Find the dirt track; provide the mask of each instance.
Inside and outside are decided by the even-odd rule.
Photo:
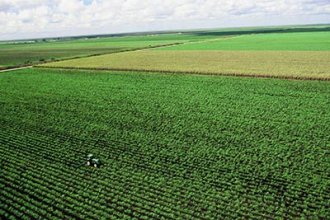
[[[5,72],[13,71],[23,69],[31,68],[34,66],[24,66],[26,67],[21,67],[7,69],[1,70],[0,69],[0,73]]]

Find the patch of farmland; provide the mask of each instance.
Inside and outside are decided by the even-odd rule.
[[[73,71],[37,69],[29,69],[0,74],[0,187],[0,216],[4,218],[59,219],[133,219],[226,219],[251,218],[255,219],[276,218],[292,219],[296,218],[323,219],[330,215],[329,208],[330,161],[328,156],[330,144],[329,82],[242,78],[183,75],[112,72],[106,74],[95,71]],[[84,165],[88,153],[92,153],[102,160],[103,166],[97,169]]]
[[[14,43],[0,44],[0,64],[6,67],[10,67],[35,64],[47,61],[59,60],[69,58],[85,56],[96,54],[102,54],[115,52],[137,48],[154,47],[152,46],[172,44],[185,41],[181,38],[191,39],[191,37],[187,36],[176,39],[171,35],[164,35],[152,37],[147,36],[129,37],[115,37],[95,39],[62,40],[50,42],[20,43]]]
[[[158,50],[226,50],[233,51],[231,50],[248,51],[315,51],[330,51],[330,31],[326,32],[313,32],[291,33],[258,34],[254,34],[238,36],[230,38],[221,38],[217,39],[207,40],[203,42],[192,43],[163,48]]]
[[[86,58],[58,62],[40,65],[44,67],[69,68],[96,69],[153,71],[210,74],[248,76],[278,77],[285,78],[308,79],[330,79],[330,52],[326,51],[225,51],[171,51],[146,50],[140,51],[112,54]]]
[[[124,49],[122,48],[99,48],[77,49],[72,49],[62,48],[58,49],[52,48],[53,49],[45,48],[47,49],[40,48],[42,49],[27,49],[29,50],[21,49],[17,50],[13,49],[4,50],[6,49],[0,49],[0,61],[3,65],[3,67],[11,67],[29,65],[37,64],[41,62],[58,60],[77,57],[83,56],[87,56],[93,54],[102,54],[121,51]]]

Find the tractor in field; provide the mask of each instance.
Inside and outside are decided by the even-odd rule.
[[[96,168],[99,168],[101,165],[101,163],[100,159],[95,158],[93,154],[88,154],[87,157],[87,166],[92,166]]]

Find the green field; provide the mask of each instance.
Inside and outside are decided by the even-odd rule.
[[[203,219],[327,219],[330,214],[330,80],[330,25],[325,25],[233,28],[210,30],[195,30],[75,37],[53,39],[0,42],[0,69],[34,65],[36,67],[6,72],[0,70],[0,219],[137,219]],[[87,154],[94,154],[103,164],[98,168],[87,166]]]
[[[231,35],[224,36],[212,38],[205,38],[197,40],[188,40],[178,45],[162,47],[147,50],[130,52],[109,54],[105,55],[45,64],[46,67],[65,68],[93,69],[114,70],[128,70],[191,73],[221,75],[254,76],[273,77],[299,79],[311,79],[330,80],[330,31],[316,32],[273,33],[263,34],[243,34],[239,36]],[[206,33],[205,36],[213,36]]]
[[[22,66],[33,65],[46,62],[79,57],[101,54],[105,54],[141,48],[146,48],[161,45],[180,43],[187,43],[184,45],[163,49],[178,50],[300,50],[329,51],[330,25],[314,25],[312,26],[293,26],[271,27],[229,28],[210,30],[199,30],[146,33],[134,33],[121,36],[84,36],[73,38],[63,38],[17,41],[0,41],[0,69]]]
[[[41,65],[45,67],[66,68],[99,69],[118,70],[129,70],[152,71],[169,72],[192,73],[203,74],[226,75],[251,76],[276,77],[284,78],[305,79],[319,79],[330,80],[330,51],[240,51],[172,51],[168,50],[164,51],[154,50],[145,50],[141,51],[119,53],[99,56],[58,62]]]
[[[102,54],[122,51],[125,50],[130,50],[138,48],[146,48],[159,45],[163,45],[177,43],[185,41],[191,41],[195,39],[188,35],[178,36],[174,34],[164,34],[166,35],[142,36],[111,37],[103,38],[88,39],[64,40],[32,43],[20,42],[8,42],[0,44],[0,67],[11,67],[36,64],[41,62],[64,59],[76,57],[87,56],[95,54]]]
[[[263,79],[149,73],[137,72],[68,71],[43,69],[29,69],[0,74],[0,168],[0,215],[5,219],[23,218],[40,219],[238,219],[326,219],[330,214],[329,207],[330,193],[329,189],[330,105],[330,82]],[[84,166],[85,158],[88,153],[96,154],[104,163],[100,169]]]
[[[180,45],[173,47],[168,47],[163,49],[170,50],[230,50],[239,51],[243,50],[260,51],[260,50],[265,51],[269,50],[274,51],[330,51],[330,31],[327,32],[313,32],[291,33],[260,34],[243,35],[235,37],[227,38],[213,39],[202,42]]]

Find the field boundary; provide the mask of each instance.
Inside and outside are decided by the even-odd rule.
[[[34,68],[51,69],[75,70],[83,70],[104,71],[113,71],[132,72],[141,71],[139,72],[161,73],[183,74],[197,75],[216,76],[228,76],[237,77],[258,78],[267,78],[276,79],[297,80],[322,81],[330,81],[330,78],[314,77],[309,77],[289,76],[267,75],[266,74],[242,73],[209,72],[187,71],[181,71],[159,70],[146,70],[140,69],[118,68],[99,68],[77,67],[66,67],[44,66],[33,66]]]

